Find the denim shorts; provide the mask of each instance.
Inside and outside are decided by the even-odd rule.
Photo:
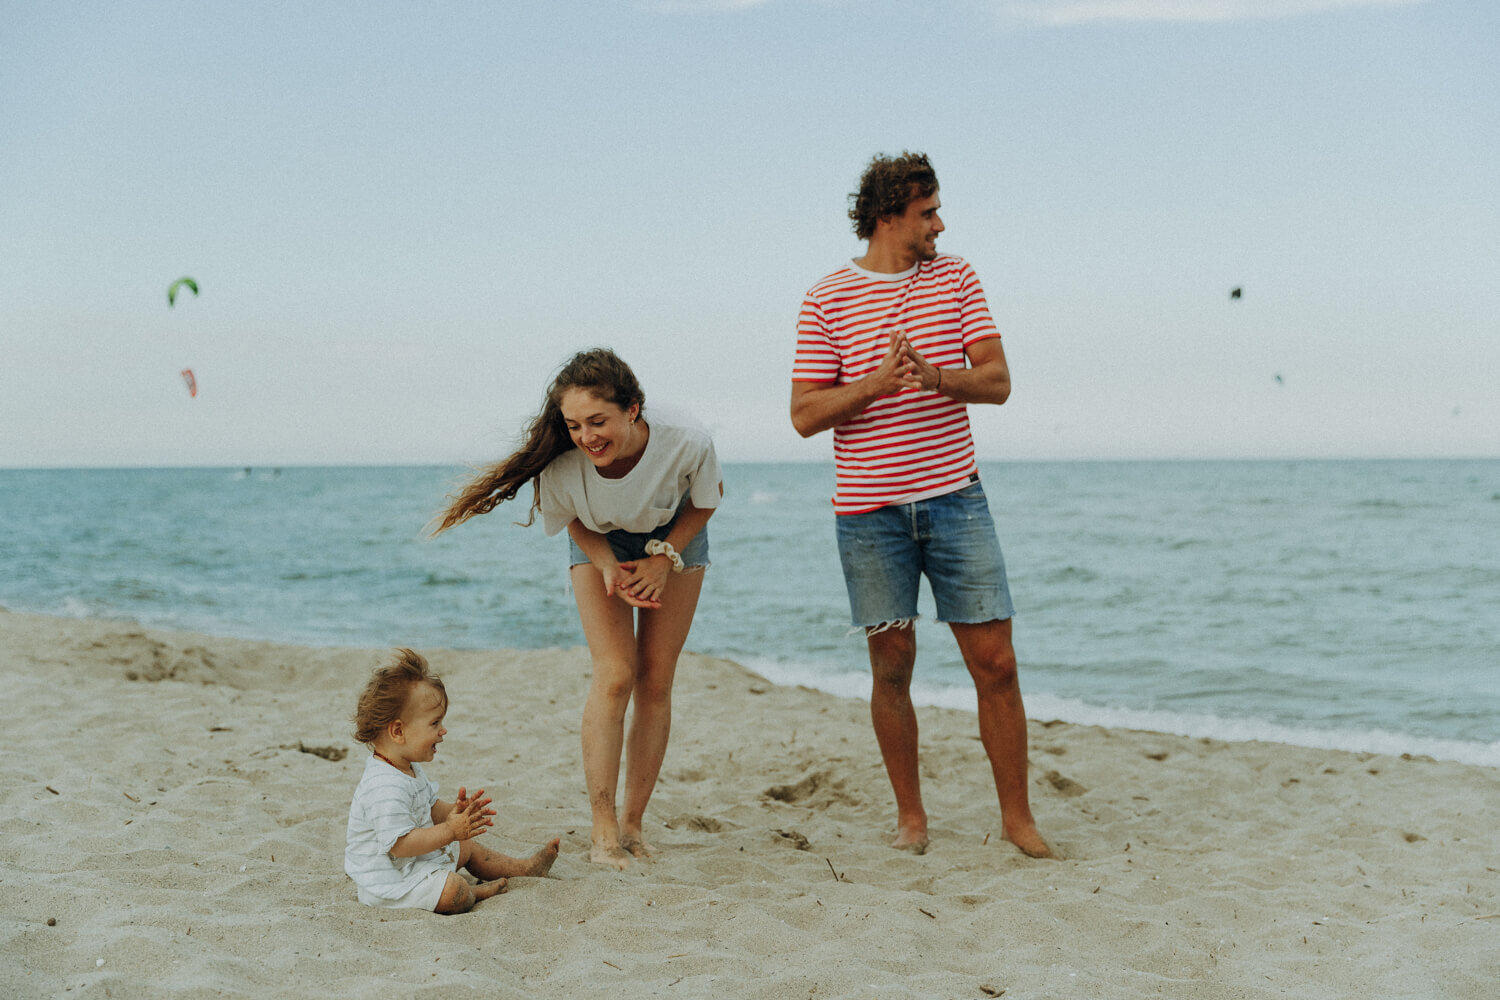
[[[638,561],[647,557],[644,550],[647,542],[653,539],[665,539],[686,505],[684,500],[670,522],[648,533],[640,533],[623,530],[616,530],[604,533],[618,562]],[[708,532],[706,525],[679,553],[685,568],[705,568],[710,565]],[[569,535],[570,567],[590,563],[589,558]]]
[[[983,487],[977,481],[959,491],[907,504],[888,505],[873,511],[836,517],[838,546],[850,600],[852,623],[858,629],[916,620],[919,579],[925,573],[934,598],[939,622],[969,624],[1008,619],[1014,615],[1002,554]]]

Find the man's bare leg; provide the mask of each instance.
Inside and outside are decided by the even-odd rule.
[[[871,718],[885,767],[895,795],[898,809],[898,831],[892,847],[921,854],[928,848],[927,817],[921,799],[918,759],[918,727],[915,711],[910,698],[910,686],[916,653],[915,634],[911,622],[866,633],[872,669]]]
[[[1001,810],[1003,836],[1029,856],[1039,858],[1053,857],[1053,852],[1038,831],[1030,809],[1027,779],[1028,752],[1025,712],[1017,677],[1011,619],[977,624],[950,624],[977,690],[980,737],[991,765]]]

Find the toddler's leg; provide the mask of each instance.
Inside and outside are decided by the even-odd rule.
[[[554,838],[533,855],[524,859],[514,858],[492,850],[472,840],[461,841],[459,865],[483,880],[503,880],[516,877],[543,877],[548,874],[559,853],[560,838]]]
[[[457,914],[467,912],[479,901],[493,896],[505,890],[505,883],[503,879],[496,881],[488,881],[472,886],[463,878],[455,873],[450,873],[447,877],[442,895],[434,910],[439,914]]]

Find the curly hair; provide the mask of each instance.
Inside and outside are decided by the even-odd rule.
[[[412,689],[421,684],[430,685],[439,693],[445,706],[447,702],[446,690],[441,679],[431,671],[425,658],[410,649],[402,648],[396,650],[392,662],[375,670],[359,697],[353,720],[355,727],[354,736],[360,743],[372,744],[391,722],[399,718]]]
[[[435,518],[434,536],[477,515],[488,513],[501,503],[513,499],[528,480],[533,483],[533,497],[526,525],[531,525],[540,506],[539,476],[549,463],[574,446],[560,409],[561,397],[569,390],[582,389],[625,410],[636,404],[644,414],[645,396],[631,368],[610,349],[598,348],[578,353],[565,363],[549,386],[541,412],[530,422],[520,448],[504,460],[480,472],[454,496],[449,495],[450,505]]]
[[[867,240],[874,234],[878,220],[902,214],[911,200],[932,196],[938,189],[937,177],[926,155],[904,151],[898,158],[877,153],[864,171],[857,191],[849,195],[850,207],[848,213],[858,239]]]

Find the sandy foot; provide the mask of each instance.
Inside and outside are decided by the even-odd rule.
[[[1024,853],[1033,858],[1043,859],[1056,857],[1052,849],[1033,826],[1013,832],[1007,830],[1004,834],[1004,839],[1008,840]]]
[[[592,844],[589,859],[591,863],[612,867],[620,871],[626,870],[632,862],[631,856],[619,844]]]
[[[554,838],[527,860],[524,871],[518,874],[530,877],[545,877],[549,873],[559,854],[560,838]]]
[[[654,846],[649,844],[638,834],[624,834],[621,839],[621,848],[633,857],[639,859],[647,859],[653,857],[657,854],[657,850]]]

